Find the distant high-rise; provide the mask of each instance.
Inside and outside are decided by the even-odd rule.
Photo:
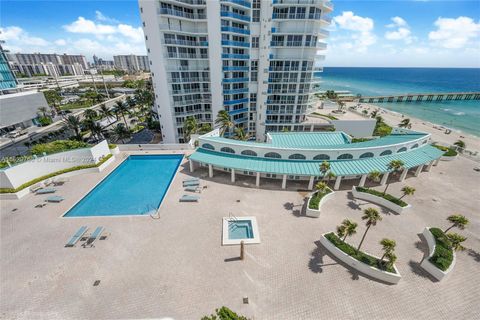
[[[148,62],[148,56],[128,55],[117,55],[113,56],[114,60],[114,64],[116,68],[129,72],[146,71],[150,71],[150,66]]]
[[[332,9],[330,2],[319,0],[275,0],[271,1],[225,0],[217,1],[195,0],[164,0],[157,1],[139,0],[140,9],[148,54],[150,61],[156,100],[155,105],[159,116],[164,142],[184,142],[183,124],[187,117],[195,117],[198,123],[213,123],[219,110],[227,110],[236,127],[241,127],[259,140],[263,140],[266,132],[283,130],[298,131],[304,130],[302,123],[305,119],[307,110],[312,103],[313,86],[315,81],[314,71],[321,70],[318,66],[322,56],[317,53],[327,46],[318,40],[328,37],[328,33],[324,28],[329,25],[330,19],[326,16]]]
[[[8,54],[8,58],[13,68],[18,74],[25,75],[30,77],[36,75],[62,76],[69,75],[83,75],[84,71],[88,69],[88,64],[86,58],[82,55],[69,55],[65,54],[61,55],[55,54],[31,53],[16,53],[14,54]]]

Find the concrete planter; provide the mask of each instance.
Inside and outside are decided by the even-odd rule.
[[[440,159],[442,161],[452,161],[458,158],[458,154],[454,156],[441,156]]]
[[[118,146],[114,147],[116,148],[109,149],[112,154],[112,155],[116,155],[120,153],[120,150]]]
[[[429,251],[429,255],[423,259],[420,265],[422,268],[435,278],[440,281],[446,277],[453,269],[455,265],[456,261],[456,256],[454,251],[453,253],[453,258],[452,262],[450,266],[446,271],[442,271],[428,260],[433,256],[435,250],[436,242],[434,237],[427,226],[422,233],[426,240],[428,245]]]
[[[395,212],[400,214],[411,207],[410,203],[406,207],[402,207],[394,203],[383,198],[369,193],[363,192],[358,191],[355,186],[352,189],[352,193],[355,198],[364,200],[378,204],[387,208]]]
[[[6,193],[0,194],[0,200],[16,200],[21,198],[25,196],[30,193],[30,188],[28,187],[15,193]]]
[[[333,190],[329,189],[332,191],[330,193],[326,195],[320,200],[319,207],[318,209],[310,209],[310,202],[312,198],[315,194],[317,192],[312,193],[308,199],[306,210],[306,216],[317,218],[320,216],[320,212],[323,204],[327,201],[330,196],[334,194]]]
[[[369,276],[375,279],[388,283],[392,284],[396,284],[401,280],[401,276],[398,270],[395,265],[393,267],[397,273],[393,273],[381,270],[368,265],[348,255],[338,248],[325,237],[326,234],[321,234],[320,241],[323,246],[338,259],[350,266],[356,270]],[[370,255],[374,258],[376,256]]]

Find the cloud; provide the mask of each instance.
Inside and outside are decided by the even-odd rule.
[[[457,49],[465,47],[468,43],[477,38],[480,32],[480,23],[476,23],[472,18],[461,16],[455,19],[439,17],[434,24],[437,28],[435,31],[431,31],[428,35],[429,40],[431,40],[434,45],[449,49]]]
[[[105,22],[114,23],[119,23],[119,21],[113,18],[106,16],[101,12],[98,10],[96,10],[95,13],[96,20]]]
[[[50,43],[46,40],[40,37],[35,37],[30,35],[26,31],[21,28],[17,26],[9,26],[4,28],[0,27],[0,40],[5,41],[13,47],[18,49],[23,46],[39,48],[47,47]]]
[[[119,24],[117,28],[118,28],[118,32],[124,36],[127,37],[133,41],[138,42],[143,42],[144,38],[144,36],[142,28],[140,27],[135,28],[129,25],[123,24]]]
[[[396,17],[392,17],[391,19],[393,23],[388,25],[386,26],[390,28],[399,27],[408,27],[408,25],[406,21],[402,18],[398,16],[394,16]]]
[[[340,29],[351,31],[351,42],[343,43],[339,46],[348,49],[352,49],[358,52],[366,52],[369,46],[373,45],[377,41],[376,37],[373,33],[374,23],[373,19],[367,17],[363,17],[355,15],[352,11],[343,11],[342,15],[334,17],[333,21],[334,21],[336,26]]]
[[[392,31],[388,31],[385,33],[385,37],[387,40],[391,40],[395,41],[402,40],[407,44],[408,44],[412,43],[415,38],[411,36],[411,33],[410,28],[406,21],[402,18],[398,16],[394,17],[391,18],[391,19],[393,23],[390,24],[385,27],[390,28],[396,28],[396,30]]]
[[[66,40],[62,39],[57,39],[59,40],[54,41],[55,44],[59,46],[65,46],[67,44]]]
[[[112,34],[116,32],[116,28],[114,26],[102,24],[98,24],[91,20],[86,19],[80,16],[78,19],[70,24],[63,26],[66,31],[73,33],[77,33],[99,35],[103,35]]]

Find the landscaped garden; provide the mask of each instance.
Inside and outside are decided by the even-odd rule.
[[[310,209],[319,210],[319,206],[320,202],[322,199],[324,197],[332,192],[334,192],[323,182],[319,182],[316,186],[317,191],[312,195],[308,204],[308,208]]]
[[[389,194],[385,194],[382,192],[375,190],[363,187],[358,187],[357,185],[356,189],[358,192],[362,192],[372,194],[372,195],[380,197],[393,203],[402,207],[404,207],[408,206],[408,204],[402,200]]]
[[[444,151],[444,152],[443,156],[448,157],[454,157],[458,155],[458,153],[455,149],[444,146],[433,144],[431,145],[438,149]]]

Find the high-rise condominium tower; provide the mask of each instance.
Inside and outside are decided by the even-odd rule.
[[[325,49],[325,44],[320,41],[329,34],[324,29],[331,21],[325,16],[333,9],[328,1],[316,0],[248,0],[161,0],[157,1],[139,0],[148,55],[150,61],[155,93],[155,102],[165,143],[184,142],[183,124],[188,116],[196,117],[198,123],[214,123],[218,111],[227,110],[236,127],[242,127],[259,140],[263,140],[266,132],[284,130],[301,131],[306,112],[311,102],[311,95],[315,81],[314,72],[319,69],[319,50]]]

